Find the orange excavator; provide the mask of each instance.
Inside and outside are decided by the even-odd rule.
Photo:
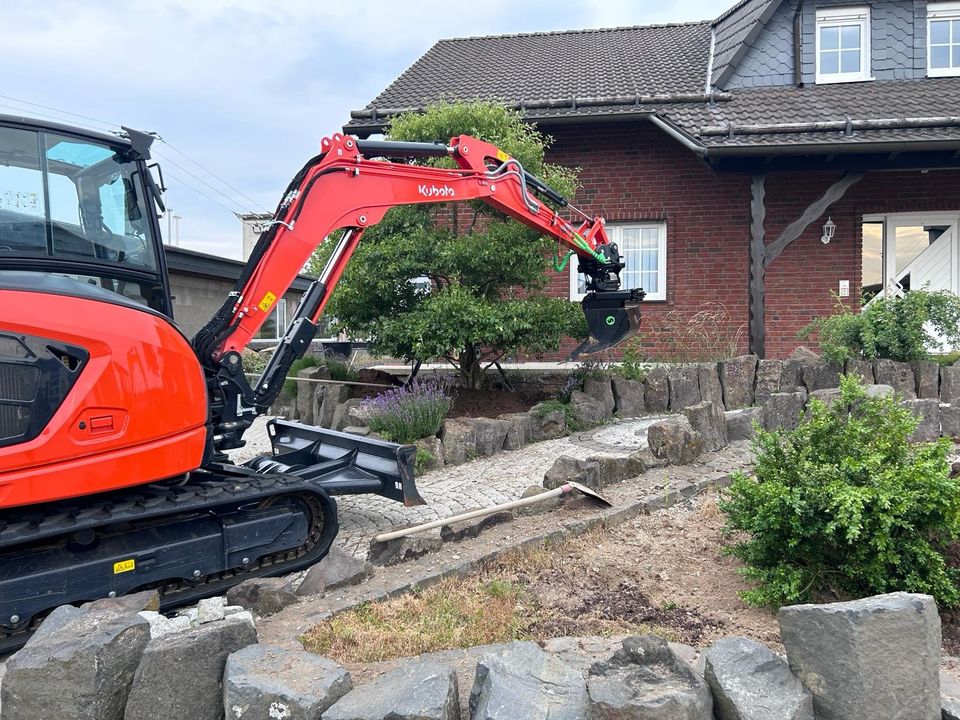
[[[396,205],[481,200],[552,238],[577,257],[588,288],[583,304],[591,336],[579,350],[590,353],[614,345],[636,330],[643,291],[620,289],[621,255],[605,234],[603,219],[586,217],[575,227],[553,208],[570,208],[566,200],[497,147],[466,135],[438,144],[363,140],[338,134],[322,140],[321,151],[294,177],[232,291],[210,321],[190,341],[175,324],[156,209],[162,210],[162,173],[150,162],[151,135],[126,128],[116,135],[0,115],[0,652],[17,648],[52,607],[155,587],[165,609],[214,595],[247,578],[287,573],[314,563],[326,554],[338,530],[335,495],[371,492],[408,505],[423,504],[413,478],[414,448],[277,419],[267,423],[272,452],[239,465],[229,461],[226,451],[244,446],[243,432],[274,403],[292,363],[308,349],[327,300],[364,233]],[[335,246],[321,274],[306,291],[265,371],[251,384],[244,374],[240,356],[319,244],[331,236]],[[452,157],[457,168],[436,168],[417,160]]]

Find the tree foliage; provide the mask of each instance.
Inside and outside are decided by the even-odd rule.
[[[369,338],[373,353],[412,359],[446,358],[458,369],[471,388],[479,386],[483,364],[518,351],[537,353],[557,349],[565,336],[583,337],[586,327],[578,307],[569,301],[542,296],[553,242],[479,201],[448,205],[457,229],[437,220],[437,205],[393,207],[378,226],[367,230],[331,299],[328,311],[337,318],[338,327],[353,336]],[[549,139],[521,120],[519,114],[492,103],[438,104],[424,113],[399,116],[391,121],[388,139],[406,141],[445,141],[459,134],[469,134],[494,143],[561,192],[570,195],[575,189],[575,174],[568,169],[543,162]],[[314,270],[321,269],[334,243],[327,241],[313,259]],[[425,161],[432,165],[453,166],[452,160],[444,158]]]
[[[932,594],[943,607],[960,604],[956,570],[947,567],[942,550],[960,535],[960,480],[950,477],[949,441],[913,444],[908,441],[918,422],[914,415],[895,398],[869,397],[857,377],[842,377],[840,397],[827,406],[817,399],[810,400],[810,414],[795,431],[757,432],[755,477],[738,472],[719,506],[727,516],[727,529],[748,534],[730,550],[747,565],[744,574],[758,585],[742,595],[749,603],[774,606],[805,601],[824,591],[840,597],[857,597],[900,590]]]
[[[861,359],[883,358],[906,362],[928,358],[931,353],[944,349],[936,335],[943,337],[952,346],[960,345],[960,297],[948,291],[930,291],[918,289],[908,292],[902,297],[878,297],[858,313],[838,301],[836,314],[816,318],[801,331],[801,337],[808,337],[815,331],[819,333],[819,342],[825,358],[840,363],[850,358]]]

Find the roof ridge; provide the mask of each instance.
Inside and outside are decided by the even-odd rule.
[[[752,0],[739,0],[735,5],[729,8],[711,22],[711,27],[715,27],[720,23],[728,18]]]
[[[652,29],[701,26],[709,26],[714,21],[708,20],[682,22],[662,23],[595,28],[588,28],[546,31],[538,31],[455,37],[442,38],[437,40],[434,45],[450,42],[458,42],[472,40],[481,40],[562,35],[571,35],[612,32],[645,29]]]

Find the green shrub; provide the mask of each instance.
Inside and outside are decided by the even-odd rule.
[[[856,377],[843,377],[840,397],[829,408],[815,398],[810,404],[810,415],[795,431],[758,432],[754,447],[756,453],[755,478],[739,472],[721,499],[720,508],[727,516],[727,530],[744,532],[749,536],[727,549],[746,564],[743,573],[757,585],[742,596],[750,604],[775,606],[808,600],[821,592],[830,591],[847,598],[899,590],[932,594],[942,606],[956,606],[960,600],[954,569],[947,568],[942,550],[960,534],[960,481],[949,478],[948,441],[914,444],[907,442],[918,420],[894,398],[870,398]]]
[[[629,380],[642,381],[644,380],[651,366],[651,364],[646,361],[643,353],[642,342],[637,336],[627,341],[623,349],[623,358],[621,363],[613,368],[616,373]]]
[[[408,386],[391,389],[363,401],[362,408],[369,413],[369,424],[371,429],[390,441],[400,443],[411,443],[419,439],[437,434],[445,415],[452,408],[452,399],[442,382],[435,380],[416,380]]]
[[[850,358],[869,359],[883,358],[906,362],[926,358],[943,347],[942,343],[930,333],[930,329],[942,336],[951,346],[960,343],[960,297],[948,291],[913,290],[898,298],[878,297],[858,313],[836,298],[836,314],[816,318],[800,331],[800,338],[809,338],[813,332],[819,332],[819,342],[825,358],[839,364]]]
[[[426,469],[427,464],[434,460],[434,455],[429,451],[419,446],[416,451],[414,469],[415,476],[421,475]]]
[[[324,362],[322,357],[314,355],[306,355],[292,362],[286,378],[295,378],[298,372],[304,369],[323,366]],[[283,388],[286,393],[291,394],[296,392],[296,379],[286,379]]]
[[[325,355],[322,363],[327,367],[333,380],[344,382],[356,381],[359,376],[358,371],[350,367],[348,359],[338,355]]]

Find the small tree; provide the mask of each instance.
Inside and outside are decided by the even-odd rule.
[[[441,206],[450,213],[438,222],[438,206],[408,206],[391,209],[380,224],[366,232],[332,297],[328,310],[337,319],[338,327],[354,337],[367,337],[375,354],[414,359],[444,358],[457,368],[468,387],[479,388],[484,367],[510,353],[521,351],[537,353],[558,349],[564,336],[584,337],[586,327],[579,307],[567,300],[542,296],[553,242],[479,201]],[[435,105],[424,113],[399,116],[391,121],[388,139],[406,141],[443,141],[460,134],[469,134],[494,143],[562,193],[573,194],[576,176],[569,170],[543,162],[549,139],[522,121],[519,114],[492,103]],[[313,258],[313,269],[321,268],[333,244],[328,241]],[[452,159],[429,160],[435,165],[452,166]]]

